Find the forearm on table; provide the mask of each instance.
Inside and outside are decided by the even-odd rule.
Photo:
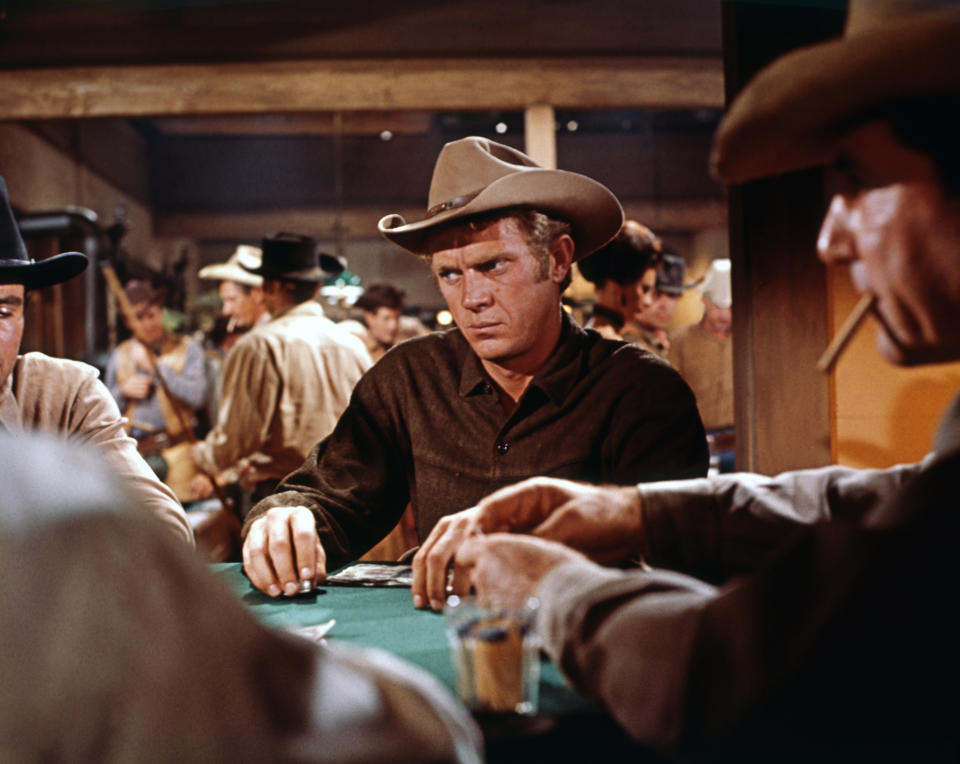
[[[646,744],[661,748],[673,746],[683,733],[688,673],[695,649],[702,609],[716,594],[716,589],[702,582],[667,571],[625,573],[604,568],[585,562],[571,562],[556,567],[543,579],[536,593],[540,603],[538,630],[549,655],[579,691],[602,702],[629,733]]]

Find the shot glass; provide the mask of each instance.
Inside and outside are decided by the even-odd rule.
[[[520,607],[504,608],[482,608],[473,597],[460,598],[455,595],[448,598],[444,611],[452,660],[457,679],[458,696],[472,711],[533,714],[537,711],[540,667],[539,644],[534,627],[538,601],[532,597]]]

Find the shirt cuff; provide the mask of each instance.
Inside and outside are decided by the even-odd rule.
[[[601,584],[615,580],[623,575],[620,571],[604,568],[587,560],[563,562],[549,571],[540,582],[535,593],[540,603],[537,618],[537,631],[541,638],[543,648],[557,665],[561,665],[564,646],[576,622],[580,620],[593,601],[586,595]]]

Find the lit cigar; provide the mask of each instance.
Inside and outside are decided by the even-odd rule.
[[[816,367],[818,371],[828,374],[845,348],[876,302],[876,296],[867,293],[859,301],[818,361]]]
[[[228,322],[226,326],[226,330],[228,333],[232,333],[236,330],[237,326],[237,320],[235,316],[231,315],[228,320]]]

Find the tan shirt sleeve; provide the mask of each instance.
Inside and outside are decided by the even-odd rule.
[[[208,472],[217,474],[235,465],[240,459],[256,453],[269,437],[272,414],[277,410],[281,381],[269,350],[264,343],[255,343],[249,341],[240,343],[228,354],[223,368],[221,401],[216,426],[209,432],[204,440],[194,445],[192,453],[195,463]]]
[[[79,385],[71,411],[71,437],[96,444],[103,452],[110,466],[131,488],[134,493],[142,498],[145,507],[155,515],[181,538],[192,546],[194,542],[193,532],[182,505],[168,486],[161,482],[137,451],[136,442],[126,434],[123,428],[119,410],[106,387],[96,377],[89,377]]]
[[[136,442],[125,433],[120,411],[105,385],[99,380],[97,370],[89,365],[71,360],[51,358],[39,353],[28,353],[18,359],[14,372],[13,396],[22,428],[56,434],[79,445],[93,444],[102,453],[111,469],[142,499],[143,505],[187,543],[194,545],[193,532],[182,506],[170,489],[159,480],[137,451]]]

